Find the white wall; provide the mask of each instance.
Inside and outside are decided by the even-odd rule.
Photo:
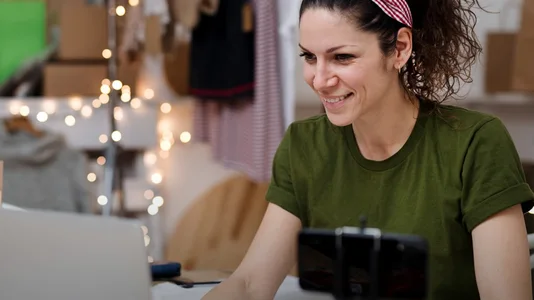
[[[165,174],[163,185],[165,204],[162,210],[164,220],[164,234],[168,235],[172,234],[177,221],[184,210],[193,200],[198,198],[210,188],[226,178],[238,173],[228,169],[213,160],[209,145],[195,143],[181,144],[178,140],[180,133],[185,131],[192,132],[192,100],[188,99],[183,99],[173,105],[171,112],[163,117],[161,125],[171,129],[176,141],[175,145],[171,148],[169,157],[160,162],[159,165],[162,169],[162,173]]]

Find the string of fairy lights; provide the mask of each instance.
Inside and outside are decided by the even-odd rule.
[[[154,100],[155,94],[154,90],[146,87],[142,92],[142,97],[132,97],[132,88],[119,80],[111,80],[103,78],[100,87],[100,95],[89,101],[85,98],[74,96],[67,98],[69,110],[58,110],[58,101],[66,101],[57,99],[43,99],[38,109],[21,100],[17,99],[9,102],[9,113],[13,115],[20,115],[33,118],[40,123],[45,123],[52,118],[63,118],[65,125],[69,127],[75,126],[79,118],[88,119],[92,117],[95,110],[106,108],[110,101],[110,94],[113,90],[118,92],[122,103],[113,108],[113,118],[117,121],[122,121],[125,115],[123,105],[129,105],[134,111],[140,109],[144,106],[159,106],[159,111],[163,114],[169,114],[173,106],[167,102],[162,103]],[[158,125],[158,148],[147,151],[143,154],[143,160],[145,167],[154,169],[150,172],[148,179],[153,187],[144,191],[143,196],[147,201],[147,213],[152,216],[158,214],[165,201],[158,188],[162,184],[164,177],[157,165],[158,160],[168,158],[171,150],[175,143],[175,138],[172,128]],[[109,134],[103,133],[99,135],[98,140],[103,145],[111,141],[120,142],[123,134],[118,129]],[[186,131],[182,131],[177,139],[184,144],[191,142],[191,134]],[[109,200],[105,195],[98,195],[96,201],[101,206],[107,205]],[[126,13],[126,7],[118,5],[115,10],[116,15],[122,18]],[[96,172],[89,172],[86,179],[93,184],[98,178]],[[103,49],[102,57],[109,60],[114,54],[110,49]],[[103,155],[96,159],[96,163],[100,166],[106,165],[106,159]],[[130,6],[139,6],[139,0],[128,0]],[[148,234],[145,239],[149,239]],[[30,106],[34,111],[31,111]]]
[[[64,126],[71,127],[77,126],[79,118],[90,119],[94,114],[95,110],[105,109],[106,94],[112,86],[104,79],[100,90],[104,92],[97,98],[90,100],[78,97],[71,97],[67,99],[69,109],[65,109],[64,99],[45,99],[39,102],[39,107],[35,107],[35,101],[18,99],[9,102],[8,108],[10,115],[21,115],[31,118],[44,125],[52,120],[63,119]],[[149,171],[148,181],[157,188],[162,184],[164,177],[162,173],[158,168],[158,160],[166,159],[176,142],[175,136],[170,126],[163,126],[161,118],[158,118],[157,135],[158,147],[144,152],[143,157],[143,162]],[[124,105],[130,105],[133,111],[141,110],[145,106],[159,106],[159,110],[163,115],[171,113],[172,105],[166,102],[159,103],[148,98],[134,98],[122,97]],[[159,195],[156,188],[144,190],[143,197],[151,202],[146,209],[150,215],[156,215],[165,202],[163,196]],[[110,136],[104,133],[100,134],[97,142],[104,145],[111,139],[116,142],[121,142],[122,134],[120,130],[112,131]],[[114,119],[120,122],[125,120],[125,112],[123,107],[118,106],[114,108]],[[187,131],[182,131],[178,137],[178,141],[183,144],[191,142],[191,134]],[[98,179],[96,172],[89,172],[86,179],[93,184]],[[102,206],[108,203],[107,197],[100,194],[97,198],[97,203]],[[99,166],[103,166],[107,163],[105,156],[99,156],[95,161]],[[146,89],[145,94],[151,94],[152,90]],[[123,91],[129,88],[122,86]],[[116,83],[115,88],[119,87]]]
[[[95,109],[109,102],[109,95],[112,89],[120,92],[120,100],[125,103],[129,103],[133,109],[137,109],[142,105],[142,101],[138,98],[131,98],[131,90],[129,86],[124,84],[119,80],[110,81],[109,79],[103,79],[100,90],[101,93],[98,99],[95,99],[92,104]],[[160,158],[167,158],[171,149],[175,142],[173,132],[169,129],[164,129],[159,134],[159,149],[158,153]],[[144,193],[144,198],[152,202],[147,209],[148,214],[152,215],[156,215],[164,203],[163,197],[155,193],[153,189],[147,189]],[[157,164],[158,156],[153,152],[146,152],[144,158],[144,163],[149,166]],[[150,180],[153,184],[158,185],[162,183],[163,179],[161,172],[153,172],[150,176]],[[113,115],[116,121],[121,121],[123,113],[120,106],[114,107]],[[143,92],[144,99],[150,100],[154,98],[155,94],[152,89],[146,88]],[[116,16],[123,17],[126,13],[126,8],[119,4],[115,9]],[[187,143],[191,140],[191,136],[189,132],[182,132],[180,135],[180,142]],[[160,106],[160,111],[165,114],[170,113],[172,106],[168,103],[162,103]],[[121,133],[117,130],[112,132],[110,137],[114,142],[118,142],[121,138]],[[97,203],[103,206],[107,204],[108,200],[103,194],[97,198]],[[113,52],[109,49],[103,49],[102,56],[106,59],[112,58]],[[139,5],[139,0],[129,0],[129,6],[135,6]],[[101,143],[107,142],[108,137],[104,134],[99,137]],[[95,177],[91,175],[91,180]],[[148,238],[147,233],[144,238]],[[162,125],[157,127],[161,129]]]
[[[165,118],[172,110],[172,105],[157,98],[154,90],[148,87],[133,91],[131,87],[120,80],[111,80],[104,77],[101,82],[99,92],[95,93],[97,97],[83,97],[75,96],[60,98],[15,98],[4,102],[4,110],[0,112],[3,117],[18,115],[27,117],[46,127],[54,126],[60,130],[57,126],[63,124],[67,127],[83,126],[88,123],[81,121],[93,118],[93,121],[100,121],[95,115],[109,112],[110,100],[110,94],[116,92],[120,100],[113,109],[113,118],[119,125],[128,126],[124,123],[129,118],[130,114],[138,112],[138,118],[143,118],[143,113],[147,109],[159,111],[157,118],[157,147],[149,149],[142,154],[142,162],[147,171],[146,183],[147,189],[141,189],[142,195],[137,194],[135,198],[144,199],[142,204],[149,216],[156,216],[164,205],[165,199],[161,192],[164,179],[163,171],[165,160],[177,142],[185,145],[191,141],[191,134],[187,131],[178,132],[177,137],[170,122],[166,122]],[[111,141],[119,143],[124,139],[119,127],[112,132],[97,134],[100,129],[96,129],[97,140],[87,142],[94,146],[100,144],[104,146]],[[101,190],[95,194],[97,205],[103,207],[109,204],[109,199]],[[100,182],[101,170],[90,170],[86,178],[89,183]],[[144,240],[147,247],[151,244],[148,227],[144,225],[142,229],[144,233]],[[124,6],[118,5],[115,9],[116,16],[123,17],[127,11]],[[115,53],[109,49],[102,49],[102,55],[103,59],[110,59]],[[107,158],[103,155],[96,158],[96,164],[102,167],[106,166]],[[139,6],[139,0],[128,0],[130,6]],[[151,262],[155,259],[150,255],[147,260]],[[87,137],[83,137],[84,143]]]

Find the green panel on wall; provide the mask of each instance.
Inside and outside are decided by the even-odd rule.
[[[8,78],[28,59],[40,54],[46,47],[46,6],[44,1],[10,1],[0,0],[0,84]]]

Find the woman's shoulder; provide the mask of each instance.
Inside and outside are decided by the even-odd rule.
[[[514,143],[506,126],[497,116],[490,114],[452,105],[441,105],[437,111],[430,117],[431,121],[427,123],[427,132],[433,132],[426,136],[432,140],[434,144],[438,144],[446,148],[452,147],[454,151],[463,155],[470,149],[478,149],[482,144],[485,147],[491,147],[499,145],[506,145],[510,155],[515,155]]]
[[[467,108],[456,105],[442,105],[444,104],[438,106],[436,110],[432,114],[433,123],[437,130],[455,133],[455,135],[460,134],[464,134],[471,135],[479,132],[483,128],[487,128],[489,124],[496,125],[504,128],[504,126],[499,118],[493,115],[486,113],[469,109]]]

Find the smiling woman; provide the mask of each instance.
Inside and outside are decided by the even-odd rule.
[[[359,216],[366,215],[369,226],[389,232],[420,235],[429,242],[429,262],[428,300],[473,299],[500,299],[531,300],[529,252],[523,214],[534,206],[534,195],[526,181],[515,146],[502,122],[494,116],[442,104],[444,100],[455,96],[463,82],[470,81],[471,67],[482,50],[473,29],[476,19],[473,8],[478,2],[465,0],[302,0],[300,14],[300,46],[304,62],[304,79],[325,106],[326,114],[293,123],[288,129],[274,157],[272,178],[266,197],[270,203],[262,223],[246,256],[232,277],[213,290],[205,299],[272,299],[284,277],[295,262],[297,234],[302,227],[329,228],[359,225]]]
[[[409,99],[414,104],[418,98],[439,103],[457,94],[462,82],[470,82],[471,67],[482,49],[474,32],[475,16],[470,8],[477,2],[463,4],[459,1],[412,1],[395,10],[395,6],[387,3],[402,4],[406,1],[353,1],[314,0],[302,2],[301,10],[301,38],[300,45],[305,63],[304,75],[306,81],[321,98],[331,121],[338,125],[350,124],[357,116],[381,105],[392,97]],[[386,10],[392,17],[383,12],[383,7],[393,7]]]

